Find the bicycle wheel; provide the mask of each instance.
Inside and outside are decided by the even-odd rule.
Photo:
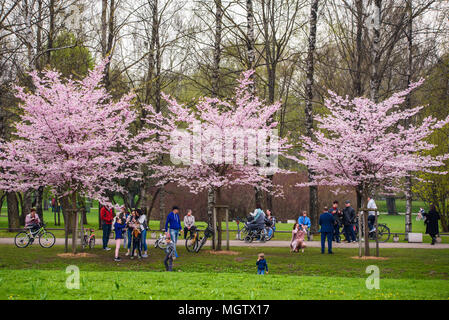
[[[244,241],[247,243],[251,243],[253,241],[253,237],[249,234],[244,238]]]
[[[39,238],[39,244],[44,248],[51,248],[55,243],[55,237],[53,233],[46,231],[40,235]]]
[[[195,235],[191,235],[187,238],[186,239],[185,245],[188,252],[195,252],[195,250],[197,246],[197,235],[193,234]]]
[[[89,238],[86,234],[85,236],[84,234],[82,242],[82,246],[83,248],[87,246],[88,246]]]
[[[248,230],[246,226],[244,226],[240,231],[240,240],[243,241],[244,241],[248,234]]]
[[[15,245],[19,248],[24,248],[28,246],[30,242],[30,238],[26,231],[20,231],[15,237]]]
[[[96,237],[92,236],[89,241],[89,248],[92,249],[94,248],[95,244],[95,238]]]
[[[160,249],[164,250],[167,246],[166,242],[164,241],[158,241],[157,247]]]
[[[378,227],[377,233],[377,237],[379,242],[386,242],[389,240],[390,236],[390,230],[387,226],[383,224],[379,224]]]
[[[266,227],[265,232],[266,230],[266,241],[267,241],[271,240],[274,234],[274,229],[273,231],[272,227]]]
[[[206,236],[202,238],[200,242],[199,240],[199,243],[197,243],[195,250],[196,253],[198,253],[204,245],[206,243],[207,239],[207,237]]]
[[[266,242],[267,236],[266,229],[262,229],[260,232],[260,242]]]

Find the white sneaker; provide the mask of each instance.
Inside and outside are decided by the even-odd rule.
[[[302,253],[304,253],[304,249],[302,249]]]
[[[103,249],[106,251],[108,251],[112,249],[108,247],[107,247]]]
[[[130,254],[130,252],[128,252],[124,255],[127,256],[131,255]]]
[[[148,256],[149,255],[145,253],[142,255],[143,258],[147,258]]]

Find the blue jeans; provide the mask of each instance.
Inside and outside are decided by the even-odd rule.
[[[142,240],[142,248],[144,252],[145,250],[145,253],[148,249],[147,248],[146,238],[147,230],[144,229],[142,232],[141,238]]]
[[[333,232],[321,232],[321,252],[324,253],[325,249],[325,242],[327,236],[328,247],[328,251],[329,253],[332,252],[332,244]]]
[[[174,243],[175,247],[175,257],[178,258],[178,255],[176,249],[176,244],[178,239],[179,231],[179,230],[170,228],[169,231],[170,237],[172,242]]]
[[[102,225],[103,237],[103,249],[105,249],[107,247],[111,230],[112,225],[111,224],[107,224],[103,223]]]
[[[127,249],[129,250],[131,249],[132,241],[132,230],[130,227],[127,232],[128,241],[127,244]]]
[[[263,269],[258,269],[257,274],[260,275],[264,275],[265,274],[265,270]]]

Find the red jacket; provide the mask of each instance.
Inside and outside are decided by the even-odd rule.
[[[113,213],[112,209],[108,210],[107,210],[105,206],[103,206],[100,211],[100,216],[102,221],[106,224],[112,224],[113,218]]]

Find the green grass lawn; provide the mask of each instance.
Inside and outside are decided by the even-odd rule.
[[[163,272],[163,251],[151,247],[148,259],[132,260],[124,256],[122,262],[114,262],[112,251],[106,252],[98,248],[88,251],[92,257],[68,257],[58,256],[64,251],[60,245],[46,250],[35,245],[21,250],[10,245],[0,245],[0,299],[186,299],[407,299],[449,299],[449,250],[399,249],[383,249],[380,254],[388,260],[359,260],[351,258],[357,255],[357,249],[335,249],[335,255],[320,254],[318,247],[306,249],[305,253],[291,254],[288,248],[263,248],[269,266],[270,274],[257,277],[255,262],[261,248],[232,248],[234,255],[212,254],[208,249],[196,254],[188,253],[181,245],[178,249],[180,257],[174,262],[174,273]],[[380,271],[380,290],[368,290],[365,285],[367,275],[365,271],[368,265],[377,265]],[[65,283],[67,278],[66,269],[71,264],[80,268],[80,289],[67,289]]]

